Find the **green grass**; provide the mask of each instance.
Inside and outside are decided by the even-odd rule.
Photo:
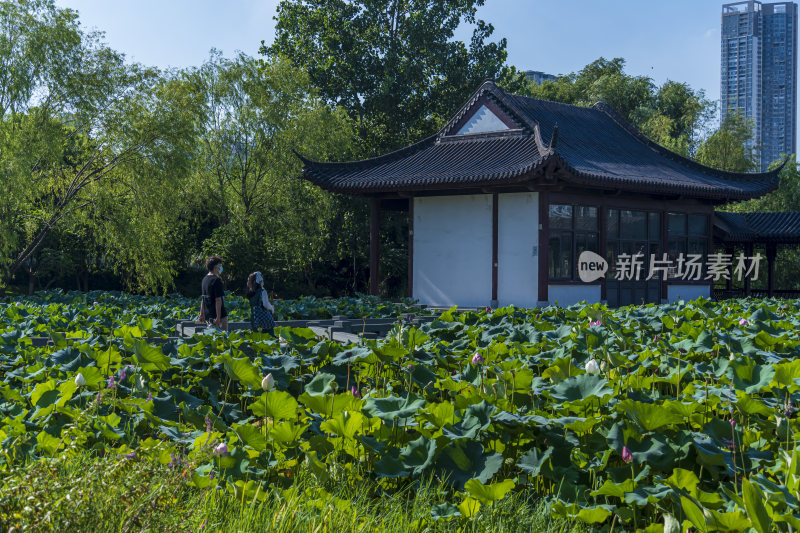
[[[389,487],[345,473],[337,480],[322,484],[313,475],[301,473],[290,492],[275,486],[267,489],[264,498],[251,499],[220,489],[198,489],[187,484],[187,472],[148,460],[110,457],[101,458],[85,453],[73,457],[39,461],[4,473],[0,487],[0,531],[82,531],[105,532],[161,531],[290,532],[356,532],[379,531],[383,533],[417,531],[510,532],[565,532],[586,530],[579,525],[549,518],[543,502],[529,492],[517,492],[470,518],[460,517],[436,521],[431,518],[431,509],[437,504],[449,501],[448,491],[439,484],[430,483],[407,490]],[[458,497],[450,503],[461,503]]]

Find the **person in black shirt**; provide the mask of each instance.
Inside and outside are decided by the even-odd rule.
[[[222,281],[219,277],[223,270],[222,259],[217,256],[207,258],[206,265],[208,273],[204,278],[202,282],[202,296],[200,313],[198,317],[198,321],[204,321],[208,324],[213,325],[227,331],[228,327],[228,314],[224,304],[224,289]]]

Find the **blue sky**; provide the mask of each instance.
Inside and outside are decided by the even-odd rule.
[[[600,56],[626,58],[628,74],[651,76],[658,85],[669,79],[689,83],[694,89],[704,89],[708,97],[715,100],[719,97],[720,16],[722,0],[604,0],[486,0],[486,5],[479,9],[479,17],[495,25],[495,36],[508,38],[509,63],[523,69],[539,70],[554,74],[574,72]],[[79,10],[83,26],[104,31],[109,45],[136,61],[161,67],[186,67],[201,64],[212,47],[231,55],[237,50],[256,56],[261,40],[270,42],[274,33],[274,15],[278,0],[123,0],[57,0],[58,5]],[[468,41],[470,31],[465,27],[457,36]]]

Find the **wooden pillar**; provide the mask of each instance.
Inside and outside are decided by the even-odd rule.
[[[749,297],[751,294],[750,280],[749,276],[745,276],[744,283],[744,289],[745,297]],[[753,256],[753,242],[749,242],[745,244],[745,256],[749,258]]]
[[[728,278],[725,282],[727,294],[726,293],[726,298],[731,298],[732,282],[733,276],[733,272],[731,272]],[[732,260],[732,264],[736,265],[736,260],[734,256],[735,252],[734,247],[729,245],[725,249],[725,253],[731,256]]]
[[[498,306],[498,237],[499,215],[499,195],[495,192],[492,196],[492,280],[491,303],[492,307]]]
[[[660,212],[660,237],[662,254],[669,251],[668,226],[668,212],[665,210]],[[669,273],[661,275],[661,293],[660,297],[662,302],[667,302],[669,297],[668,282]]]
[[[370,278],[369,287],[370,295],[379,295],[380,280],[379,275],[379,252],[380,248],[379,244],[380,234],[380,199],[371,197],[370,202]]]
[[[604,205],[601,205],[598,209],[598,229],[599,233],[598,240],[598,252],[601,257],[607,258],[607,212],[608,208]],[[601,301],[607,301],[607,289],[606,284],[608,272],[601,280]],[[613,265],[609,265],[610,269]]]
[[[408,227],[409,231],[408,240],[408,297],[413,299],[413,275],[414,253],[414,197],[409,198],[408,215]]]
[[[539,268],[538,276],[539,280],[538,302],[546,302],[549,300],[548,293],[548,274],[549,220],[549,195],[547,191],[540,191],[539,196],[539,236],[538,240]]]
[[[768,243],[766,247],[767,258],[768,262],[768,295],[770,298],[774,296],[775,265],[777,253],[777,247],[776,243]]]

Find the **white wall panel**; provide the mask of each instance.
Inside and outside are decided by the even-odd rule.
[[[564,307],[583,301],[590,303],[597,303],[601,301],[601,289],[600,285],[580,284],[575,285],[548,285],[548,300],[551,305],[557,302],[559,306]]]
[[[687,301],[694,300],[700,297],[710,298],[710,285],[677,285],[670,284],[668,285],[667,298],[669,303],[674,302],[679,300],[683,300]]]
[[[515,305],[521,307],[535,307],[538,300],[538,267],[539,261],[538,252],[539,196],[537,192],[500,194],[498,198],[498,300],[500,306]]]
[[[436,197],[415,197],[414,202],[413,269],[413,297],[424,304],[442,306],[485,306],[491,303],[491,269],[492,195],[460,195]]]

